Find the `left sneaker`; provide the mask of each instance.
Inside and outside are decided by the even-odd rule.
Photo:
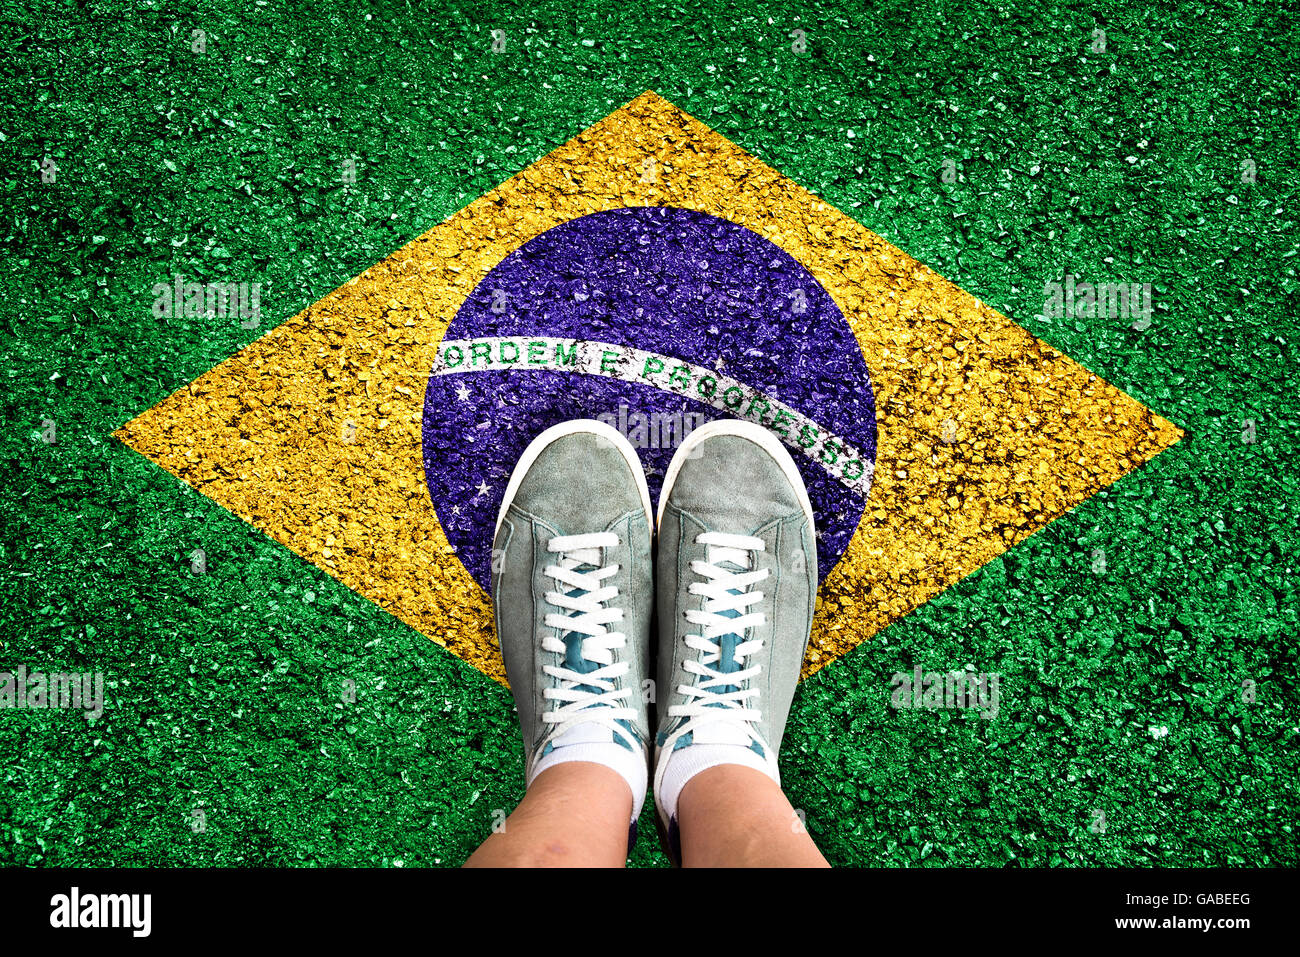
[[[627,781],[633,796],[632,824],[643,806],[648,778],[648,716],[641,692],[648,670],[650,619],[653,605],[652,516],[648,487],[635,449],[617,430],[594,420],[575,420],[547,429],[528,446],[510,478],[497,521],[493,553],[492,593],[497,635],[519,716],[525,747],[527,785],[548,768],[567,761],[592,761],[612,768]]]

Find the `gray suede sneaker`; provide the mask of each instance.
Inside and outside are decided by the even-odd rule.
[[[547,429],[528,446],[510,478],[498,517],[493,552],[492,594],[497,635],[520,720],[525,749],[527,783],[548,767],[572,759],[608,765],[626,778],[633,792],[633,822],[643,805],[648,773],[648,719],[641,691],[648,672],[649,625],[653,599],[650,496],[636,451],[622,434],[600,422],[580,419]]]
[[[667,472],[659,504],[656,578],[659,620],[657,727],[654,790],[661,825],[666,829],[670,849],[680,860],[675,821],[677,796],[692,774],[721,762],[752,766],[778,781],[777,756],[810,634],[818,582],[814,518],[804,484],[789,453],[771,432],[753,423],[722,419],[694,430],[675,454]]]

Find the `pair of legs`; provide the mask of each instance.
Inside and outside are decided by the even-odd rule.
[[[790,455],[771,433],[747,422],[715,422],[690,434],[667,469],[656,516],[636,452],[623,436],[600,422],[581,420],[548,429],[526,449],[505,491],[494,538],[492,591],[498,638],[525,741],[527,792],[514,812],[467,861],[467,866],[616,866],[625,862],[647,789],[651,785],[669,853],[684,866],[826,866],[779,784],[777,757],[810,631],[817,584],[814,518],[804,485]],[[657,611],[659,659],[651,660],[650,628]]]
[[[560,866],[605,867],[621,866],[627,857],[627,820],[633,801],[623,778],[603,765],[573,761],[550,768],[537,777],[501,832],[491,835],[466,862],[467,867]],[[683,867],[828,867],[781,788],[769,777],[748,767],[723,764],[701,771],[685,785],[678,802]]]

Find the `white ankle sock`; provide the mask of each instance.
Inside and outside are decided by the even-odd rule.
[[[607,729],[596,726],[578,726],[562,736],[566,743],[557,738],[551,751],[536,761],[528,775],[526,784],[530,786],[535,778],[543,771],[562,763],[573,761],[584,761],[606,766],[622,776],[629,786],[632,796],[631,821],[637,821],[644,804],[648,781],[647,757],[642,749],[630,750],[612,739],[612,735]]]
[[[739,744],[722,744],[700,743],[659,755],[661,767],[656,773],[655,797],[656,805],[667,821],[676,816],[679,797],[686,784],[697,774],[712,767],[727,764],[747,766],[762,772],[780,784],[779,770],[750,748]]]

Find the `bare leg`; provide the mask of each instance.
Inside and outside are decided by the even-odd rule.
[[[466,862],[464,867],[518,867],[541,866],[580,867],[616,867],[625,865],[632,800],[628,784],[618,773],[603,765],[572,760],[549,768],[538,775],[500,832],[491,834]]]
[[[829,866],[802,825],[792,806],[778,785],[768,776],[754,769],[738,765],[719,765],[696,774],[682,790],[677,807],[683,867],[825,867]]]

